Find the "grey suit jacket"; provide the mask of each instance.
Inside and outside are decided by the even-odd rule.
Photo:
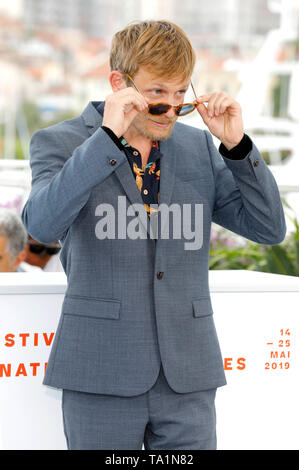
[[[182,228],[180,237],[173,236],[173,217],[169,216],[169,237],[152,238],[144,205],[126,156],[101,127],[102,117],[96,109],[100,102],[90,102],[80,116],[38,131],[32,136],[30,162],[32,173],[32,185],[31,192],[22,212],[23,223],[33,238],[43,243],[62,242],[60,257],[68,281],[59,323],[46,371],[44,385],[88,392],[126,396],[138,395],[148,390],[156,382],[161,361],[169,384],[176,392],[183,393],[219,387],[226,383],[221,353],[215,328],[208,282],[210,229],[212,221],[253,241],[263,244],[278,244],[284,239],[286,231],[284,214],[277,186],[273,176],[254,144],[251,152],[243,160],[232,160],[221,156],[214,145],[211,133],[177,122],[170,138],[159,143],[162,154],[159,204],[175,205],[181,210],[185,204],[190,206],[190,228],[201,230],[202,244],[200,249],[192,250],[185,249],[185,243],[189,241]],[[109,203],[117,215],[119,195],[123,197],[126,205],[139,204],[135,217],[147,236],[136,238],[118,236],[100,239],[96,234],[96,224],[100,220],[98,206]],[[202,219],[199,223],[195,215],[195,204],[202,208]],[[161,234],[168,224],[166,217],[162,223]]]

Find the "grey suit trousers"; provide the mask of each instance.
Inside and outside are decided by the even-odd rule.
[[[216,423],[215,402],[216,388],[207,390],[187,393],[176,393],[167,384],[162,365],[159,374],[154,386],[145,393],[135,396],[129,397],[81,392],[63,389],[62,404],[64,427],[68,450],[141,450],[143,445],[145,450],[216,450]]]

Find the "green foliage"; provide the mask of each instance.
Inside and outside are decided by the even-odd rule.
[[[32,135],[35,131],[49,126],[74,117],[77,115],[75,111],[71,110],[66,110],[57,112],[54,119],[50,121],[44,121],[41,113],[38,107],[35,103],[31,102],[23,102],[23,108],[27,123],[30,135]]]
[[[210,269],[243,269],[295,276],[299,276],[299,222],[295,215],[292,217],[286,213],[293,225],[294,229],[288,234],[283,242],[277,245],[262,245],[235,236],[233,233],[221,228],[214,231],[212,227],[210,251]],[[283,199],[284,205],[292,211],[288,203]]]
[[[72,110],[66,110],[58,112],[56,114],[51,121],[44,121],[41,113],[36,103],[30,102],[25,101],[22,105],[23,110],[26,122],[28,128],[29,138],[28,142],[23,143],[27,148],[29,153],[30,139],[34,132],[38,130],[60,122],[69,119],[76,117],[76,112]],[[12,155],[11,158],[20,159],[25,159],[24,153],[20,139],[20,136],[16,132],[15,141],[15,155]],[[2,123],[0,126],[0,159],[2,155],[4,148],[4,140],[5,128]]]
[[[15,159],[22,159],[23,161],[24,157],[25,159],[24,154],[20,139],[18,136],[16,139],[15,157]]]

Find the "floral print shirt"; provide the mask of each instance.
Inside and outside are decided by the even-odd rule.
[[[153,141],[151,151],[144,171],[142,168],[142,160],[140,152],[126,141],[124,137],[120,137],[120,141],[123,146],[139,191],[140,191],[148,216],[152,215],[153,212],[159,212],[155,207],[150,207],[150,204],[159,204],[159,193],[160,171],[160,159],[162,155],[159,149],[159,141]]]

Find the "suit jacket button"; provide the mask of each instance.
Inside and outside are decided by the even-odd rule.
[[[115,159],[111,159],[109,163],[110,163],[110,165],[114,166],[117,162]]]
[[[159,272],[158,271],[157,276],[158,279],[162,279],[164,273],[163,272]]]
[[[257,160],[256,159],[253,163],[254,167],[257,167],[259,165],[259,161]]]

